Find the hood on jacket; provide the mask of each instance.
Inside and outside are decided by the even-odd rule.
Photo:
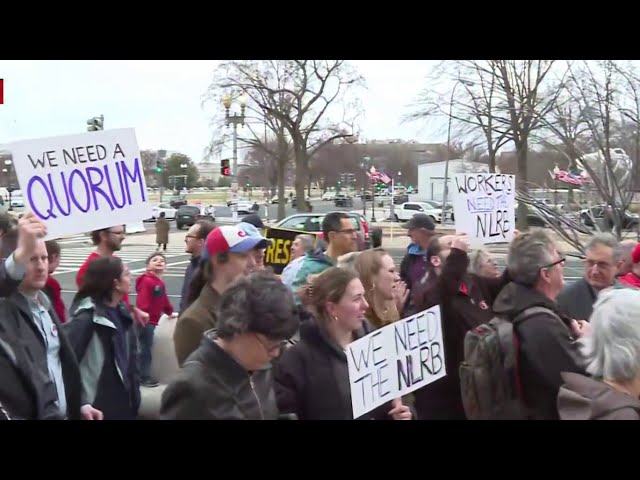
[[[419,245],[414,243],[410,243],[407,248],[407,254],[411,255],[420,256],[426,256],[426,250],[425,250]]]
[[[547,308],[557,313],[557,308],[554,302],[550,299],[532,288],[514,282],[510,282],[500,291],[493,304],[493,310],[496,315],[505,316],[511,318],[528,308],[538,306]]]
[[[329,266],[336,266],[333,260],[325,254],[325,251],[321,249],[316,249],[309,252],[305,255],[307,262],[316,263]]]
[[[153,284],[161,284],[161,279],[154,274],[150,272],[146,272],[136,278],[136,290],[145,282],[150,282]]]
[[[631,396],[615,390],[605,383],[596,380],[579,374],[565,372],[561,374],[565,384],[559,389],[558,402],[558,409],[561,420],[595,420],[600,419],[620,410],[634,410],[640,419],[640,400]]]

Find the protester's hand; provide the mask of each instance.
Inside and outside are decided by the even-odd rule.
[[[439,236],[438,241],[439,245],[444,249],[451,248],[452,244],[456,237],[456,235],[444,235],[440,237]]]
[[[521,235],[521,233],[518,229],[514,229],[514,238],[515,238]]]
[[[32,212],[28,210],[18,221],[18,238],[17,247],[14,253],[14,257],[16,261],[22,264],[28,263],[36,247],[36,241],[47,235],[47,229],[45,223]]]
[[[400,280],[395,283],[393,289],[393,295],[396,306],[399,313],[402,313],[404,307],[411,291],[407,287],[406,282]]]
[[[451,247],[451,248],[455,248],[461,250],[465,252],[468,252],[470,245],[470,243],[467,235],[466,234],[462,234],[455,237],[452,242]]]
[[[149,315],[148,313],[143,311],[137,307],[134,307],[133,310],[135,320],[142,326],[144,326],[148,323],[149,319]]]
[[[178,312],[173,312],[170,316],[170,318],[177,318],[179,316]]]
[[[571,330],[575,337],[579,338],[585,335],[590,334],[592,328],[588,321],[582,320],[571,320]]]
[[[389,413],[393,420],[412,420],[412,414],[410,408],[406,405],[402,404],[401,399],[395,399],[391,402],[392,408]]]
[[[104,418],[103,412],[99,410],[94,408],[89,404],[82,406],[80,411],[81,413],[81,418],[84,420],[103,420]]]

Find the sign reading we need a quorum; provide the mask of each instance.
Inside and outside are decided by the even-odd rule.
[[[134,129],[116,129],[81,134],[12,142],[3,146],[11,155],[18,181],[26,201],[24,205],[47,224],[48,239],[141,221],[151,217],[151,205],[148,199],[143,168]]]

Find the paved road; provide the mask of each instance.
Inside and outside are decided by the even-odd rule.
[[[71,303],[72,299],[76,292],[75,278],[77,270],[94,248],[92,245],[74,244],[63,245],[60,268],[55,275],[61,284],[65,303],[68,307]],[[169,246],[166,253],[167,261],[167,270],[165,274],[165,282],[167,286],[167,291],[174,307],[178,306],[184,276],[184,272],[189,261],[189,255],[185,254],[182,245],[175,244]],[[146,270],[144,261],[149,254],[155,251],[155,247],[143,245],[125,245],[118,255],[128,262],[129,267],[134,276],[130,300],[135,301],[135,278]],[[565,281],[571,282],[582,276],[582,262],[569,256],[565,270]],[[390,248],[389,250],[398,267],[405,252],[402,248]],[[499,265],[503,269],[506,255],[502,253],[495,253]]]

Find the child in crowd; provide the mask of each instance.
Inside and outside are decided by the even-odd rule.
[[[141,310],[149,314],[149,322],[144,326],[139,328],[138,338],[140,349],[140,367],[141,385],[149,387],[157,386],[158,382],[151,378],[151,370],[153,339],[156,328],[163,313],[170,316],[175,316],[172,305],[167,295],[165,285],[162,279],[166,266],[165,256],[157,252],[150,255],[146,261],[147,271],[136,279],[136,289],[137,297],[136,306]]]
[[[52,275],[58,267],[60,262],[60,254],[61,250],[59,244],[54,240],[50,240],[45,242],[48,258],[48,277],[45,285],[44,290],[50,300],[58,318],[61,323],[65,323],[66,319],[66,308],[61,293],[61,286],[57,279]]]

